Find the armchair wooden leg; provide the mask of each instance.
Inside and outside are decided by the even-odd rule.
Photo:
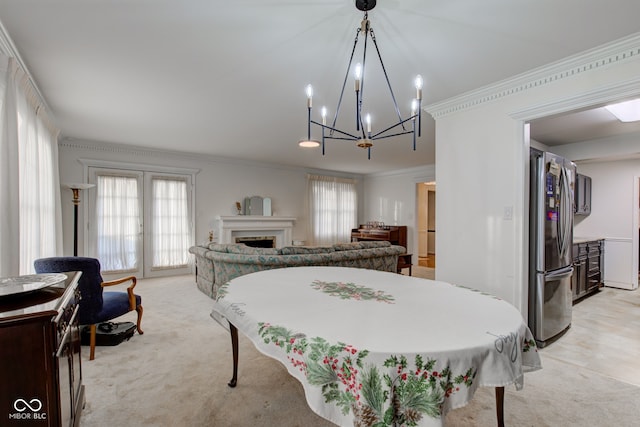
[[[136,308],[137,314],[137,330],[139,334],[144,334],[143,330],[141,328],[141,321],[143,313],[143,307],[140,305],[139,304]]]
[[[94,360],[95,356],[96,335],[96,324],[91,324],[90,327],[90,360]]]

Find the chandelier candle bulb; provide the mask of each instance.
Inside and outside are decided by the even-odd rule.
[[[417,94],[416,98],[419,100],[423,99],[422,98],[422,95],[423,79],[421,75],[417,75],[417,76],[415,79],[415,86]]]
[[[312,106],[313,88],[311,84],[310,84],[306,86],[307,102],[307,107],[309,108],[313,107]]]
[[[321,110],[322,122],[323,126],[327,125],[326,124],[326,121],[327,111],[326,107],[323,106]]]
[[[355,91],[358,92],[360,91],[360,85],[362,74],[362,65],[358,62],[355,67],[355,72],[354,70],[355,78]]]
[[[368,113],[365,119],[367,124],[367,131],[370,135],[371,131],[371,117]]]

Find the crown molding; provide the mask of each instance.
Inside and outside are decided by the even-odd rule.
[[[632,98],[640,97],[640,76],[629,80],[608,85],[573,96],[554,101],[531,106],[510,113],[509,115],[516,120],[532,120],[566,112],[595,106]]]
[[[7,31],[2,22],[0,20],[0,51],[7,56],[14,58],[20,68],[21,68],[28,78],[30,84],[37,95],[40,102],[45,108],[51,118],[51,110],[29,70],[24,62],[13,41]]]
[[[209,154],[195,153],[190,153],[114,143],[107,142],[82,140],[66,137],[58,142],[58,147],[63,149],[74,150],[84,150],[96,152],[118,153],[131,157],[166,159],[169,157],[191,160],[195,160],[210,163],[220,163],[226,165],[232,164],[257,168],[274,169],[280,171],[285,170],[308,173],[314,173],[334,176],[347,177],[357,179],[361,179],[364,175],[355,173],[349,173],[305,167],[263,162],[229,157],[218,156]]]
[[[601,68],[628,61],[640,57],[640,33],[636,33],[608,44],[568,57],[564,59],[529,71],[507,79],[425,107],[424,110],[430,114],[436,119],[519,93],[525,92],[530,89],[537,88]]]
[[[382,178],[397,176],[410,176],[414,182],[423,182],[435,180],[435,164],[430,164],[428,165],[420,166],[402,169],[372,173],[365,175],[365,177],[369,179]]]

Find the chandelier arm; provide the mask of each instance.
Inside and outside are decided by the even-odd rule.
[[[353,139],[356,140],[360,139],[360,137],[354,135],[347,132],[342,131],[334,127],[322,124],[313,120],[312,119],[310,123],[312,123],[319,126],[324,129],[328,129],[331,131],[328,137],[327,135],[326,138],[331,139],[336,139],[336,138],[332,136],[334,131],[335,132],[340,133],[340,134],[348,136]]]
[[[407,130],[406,129],[402,120],[398,105],[392,88],[389,79],[385,66],[383,62],[379,48],[372,28],[370,28],[371,37],[375,47],[387,85],[389,89],[391,96],[398,118],[401,122],[403,129]]]
[[[384,139],[392,137],[404,135],[414,133],[410,130],[406,130],[408,131],[405,131],[393,134],[387,135],[379,136],[381,134],[377,134],[378,136],[373,136],[370,138],[368,139],[373,140],[377,140]]]
[[[332,137],[327,137],[327,139],[336,140],[353,141],[357,141],[361,139],[359,138],[343,137],[339,137],[336,136]]]
[[[365,33],[362,66],[363,73],[361,78],[359,98],[356,104],[356,114],[358,118],[358,125],[357,130],[361,130],[363,139],[367,138],[364,125],[362,121],[362,107],[364,95],[364,91],[365,75],[364,70],[366,70],[366,56],[369,32],[370,32],[370,27],[368,23],[368,15],[365,11],[365,15],[364,19],[367,23],[364,32]]]
[[[341,104],[345,89],[349,73],[358,41],[359,37],[360,30],[358,27],[356,34],[351,54],[345,75],[342,86],[334,117],[331,128],[332,129],[334,128],[337,122],[337,117],[338,117]],[[333,132],[333,129],[330,134],[330,136]]]
[[[403,134],[408,133],[412,133],[413,131],[408,130],[404,127],[404,123],[413,120],[418,116],[416,115],[415,115],[403,120],[391,126],[390,126],[383,130],[373,135],[371,139],[375,139],[376,138],[380,135],[396,127],[401,126],[402,126],[403,130]]]
[[[413,151],[416,151],[416,122],[414,119],[412,122],[412,135]]]

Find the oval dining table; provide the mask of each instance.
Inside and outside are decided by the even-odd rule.
[[[495,387],[497,424],[504,425],[504,387],[513,384],[518,390],[523,387],[524,373],[542,368],[535,341],[520,312],[508,302],[482,292],[444,282],[406,276],[394,273],[342,267],[293,267],[258,272],[238,277],[221,286],[215,296],[212,317],[230,331],[233,350],[233,377],[228,386],[236,387],[238,360],[238,330],[248,337],[259,351],[281,362],[302,385],[308,405],[318,415],[340,426],[366,425],[393,426],[442,426],[447,411],[467,405],[478,387]]]

